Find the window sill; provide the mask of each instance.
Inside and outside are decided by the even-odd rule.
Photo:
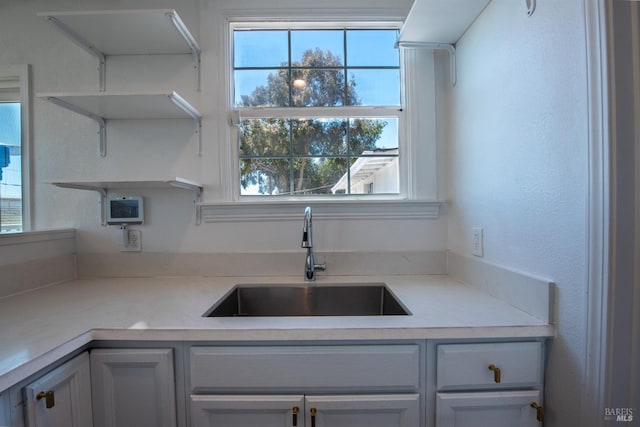
[[[438,200],[316,200],[308,200],[254,201],[244,201],[221,203],[199,203],[202,221],[211,223],[220,222],[230,222],[295,220],[300,218],[305,207],[312,206],[314,217],[333,220],[338,219],[437,219],[440,215],[440,208],[443,202]]]

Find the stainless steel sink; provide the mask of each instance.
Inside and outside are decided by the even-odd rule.
[[[357,316],[406,315],[410,314],[384,283],[372,283],[370,284],[328,285],[237,285],[228,293],[203,314],[203,317],[253,316]]]

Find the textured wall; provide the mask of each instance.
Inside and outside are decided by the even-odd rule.
[[[472,226],[484,228],[484,258],[489,262],[547,278],[557,283],[558,337],[553,340],[546,378],[545,426],[573,426],[579,411],[585,353],[585,301],[586,213],[588,164],[586,89],[585,36],[583,4],[580,0],[539,2],[533,16],[527,17],[524,1],[494,0],[457,45],[457,85],[443,94],[450,107],[450,114],[441,120],[448,121],[449,143],[447,147],[449,216],[448,244],[450,249],[461,254],[470,254]]]

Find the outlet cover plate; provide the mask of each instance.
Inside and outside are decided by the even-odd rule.
[[[471,251],[473,255],[479,257],[483,257],[484,253],[484,247],[483,249],[484,244],[483,239],[483,229],[475,226],[472,230],[472,246]]]

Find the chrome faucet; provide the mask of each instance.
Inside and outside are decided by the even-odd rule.
[[[301,247],[307,249],[307,253],[305,261],[305,281],[310,282],[315,280],[315,271],[326,271],[326,263],[319,264],[315,264],[314,253],[313,255],[312,230],[312,214],[311,207],[305,207],[302,240]]]

